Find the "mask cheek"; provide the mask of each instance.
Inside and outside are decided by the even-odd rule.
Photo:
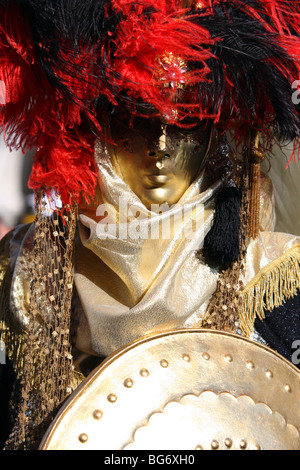
[[[196,177],[201,165],[202,159],[202,154],[200,151],[196,152],[195,145],[190,144],[186,144],[180,147],[176,153],[173,161],[171,160],[173,167],[173,171],[176,176],[180,177],[185,179],[191,183]]]

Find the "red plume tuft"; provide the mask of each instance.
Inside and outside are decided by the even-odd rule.
[[[24,152],[31,147],[37,150],[29,185],[34,189],[47,188],[55,189],[60,194],[63,204],[68,204],[74,201],[79,201],[82,197],[87,200],[94,192],[97,180],[97,173],[93,159],[94,138],[90,133],[86,135],[81,129],[85,113],[99,127],[95,117],[95,112],[80,107],[77,103],[66,99],[58,89],[51,86],[36,57],[30,29],[20,9],[11,7],[4,9],[0,7],[0,80],[4,82],[5,94],[5,104],[1,106],[0,125],[4,131],[8,146],[16,148],[22,148]],[[68,78],[68,85],[71,89],[75,89],[78,97],[91,99],[91,94],[94,89],[88,85],[91,74],[82,66],[82,75],[85,71],[87,78],[84,88],[82,78]],[[64,73],[57,69],[57,75],[61,77]],[[84,64],[90,63],[84,57]]]

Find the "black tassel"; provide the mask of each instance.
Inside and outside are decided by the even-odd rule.
[[[219,192],[216,201],[213,224],[205,239],[202,253],[207,263],[211,265],[222,266],[229,265],[238,260],[240,255],[240,212],[242,196],[241,191],[236,187],[226,187]]]

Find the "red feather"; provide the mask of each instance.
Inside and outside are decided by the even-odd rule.
[[[0,125],[4,131],[7,143],[10,147],[21,148],[25,151],[29,148],[36,148],[37,151],[29,184],[35,190],[42,188],[46,190],[53,188],[60,194],[63,204],[69,204],[75,201],[79,202],[82,198],[87,200],[93,195],[97,181],[97,172],[93,157],[95,140],[90,132],[86,133],[81,130],[82,123],[87,117],[99,127],[95,117],[95,111],[82,110],[79,104],[65,98],[60,91],[51,86],[40,66],[36,57],[30,30],[26,20],[19,8],[0,8],[0,79],[4,83],[6,92],[5,103],[1,108],[0,119]],[[86,98],[90,100],[95,88],[88,85],[84,88],[81,81],[75,76],[72,81],[68,78],[68,85],[82,99]],[[83,61],[86,65],[89,61],[84,57]],[[62,72],[57,69],[57,74],[61,76]],[[86,71],[87,76],[92,75]]]
[[[187,102],[176,104],[176,98],[179,90],[183,86],[191,86],[196,83],[209,81],[210,70],[206,61],[213,56],[209,48],[218,38],[212,39],[208,31],[202,27],[194,24],[191,28],[191,22],[182,17],[184,10],[175,10],[175,2],[167,3],[163,1],[146,3],[155,5],[156,12],[152,14],[150,18],[144,14],[140,3],[133,7],[133,3],[124,1],[118,2],[112,1],[116,5],[116,9],[127,15],[119,26],[117,38],[113,43],[114,52],[110,54],[111,70],[119,73],[111,72],[110,81],[116,89],[125,90],[129,96],[150,104],[161,114],[172,120],[172,115],[176,112],[177,118],[193,115],[197,107],[196,115],[207,112],[193,103]],[[193,61],[198,63],[197,70],[187,70],[187,63]],[[173,63],[169,59],[172,54]]]

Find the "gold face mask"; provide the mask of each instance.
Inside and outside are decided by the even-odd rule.
[[[117,172],[148,209],[153,205],[158,205],[166,203],[170,206],[178,202],[202,169],[210,138],[210,128],[203,126],[196,129],[186,129],[162,123],[159,118],[136,118],[131,126],[128,125],[128,120],[114,117],[111,123],[111,131],[114,144],[109,149]]]

